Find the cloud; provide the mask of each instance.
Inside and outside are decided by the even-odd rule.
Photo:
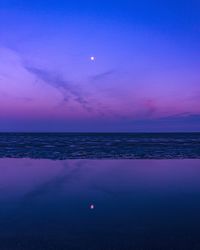
[[[97,74],[91,77],[92,82],[93,81],[97,81],[104,80],[104,79],[109,77],[110,76],[111,76],[116,73],[116,70],[112,69],[114,70],[109,70],[99,74]]]
[[[64,79],[63,78],[60,74],[41,69],[35,67],[29,66],[25,66],[26,70],[37,77],[40,81],[41,80],[47,84],[50,85],[59,91],[63,96],[63,98],[64,102],[68,102],[71,98],[80,104],[83,108],[89,112],[92,110],[87,99],[86,98],[83,94],[81,88],[76,85],[75,85],[71,82]]]
[[[154,114],[155,116],[158,110],[157,104],[155,99],[147,99],[142,105],[142,110],[139,111],[139,116],[144,116],[142,117],[150,118],[154,116]]]

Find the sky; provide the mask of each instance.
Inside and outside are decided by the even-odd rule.
[[[119,0],[104,0],[98,1],[84,0],[0,0],[0,131],[30,132],[185,132],[200,131],[200,2],[194,0],[176,1],[172,0],[164,1],[143,0],[139,1]]]

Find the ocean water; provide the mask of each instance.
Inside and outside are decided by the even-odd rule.
[[[56,133],[58,134],[38,133],[33,134],[29,133],[14,134],[16,133],[0,133],[0,158],[10,157],[17,158],[27,158],[50,159],[61,159],[59,160],[67,159],[171,159],[200,158],[200,133],[150,133],[152,134],[145,133],[141,134],[117,133],[104,133],[99,134],[95,133],[88,134],[74,133]]]
[[[141,249],[146,250],[167,249],[200,249],[200,160],[119,160],[66,160],[60,161],[32,159],[0,159],[0,250],[7,250],[69,250],[73,249],[94,250],[124,250]]]

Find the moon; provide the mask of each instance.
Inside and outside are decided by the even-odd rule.
[[[95,57],[93,56],[91,56],[90,59],[91,61],[95,61]]]
[[[90,204],[89,208],[92,210],[96,209],[95,208],[95,205],[94,204]]]

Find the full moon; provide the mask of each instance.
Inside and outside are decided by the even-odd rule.
[[[93,56],[90,57],[91,61],[95,61],[95,57]]]

